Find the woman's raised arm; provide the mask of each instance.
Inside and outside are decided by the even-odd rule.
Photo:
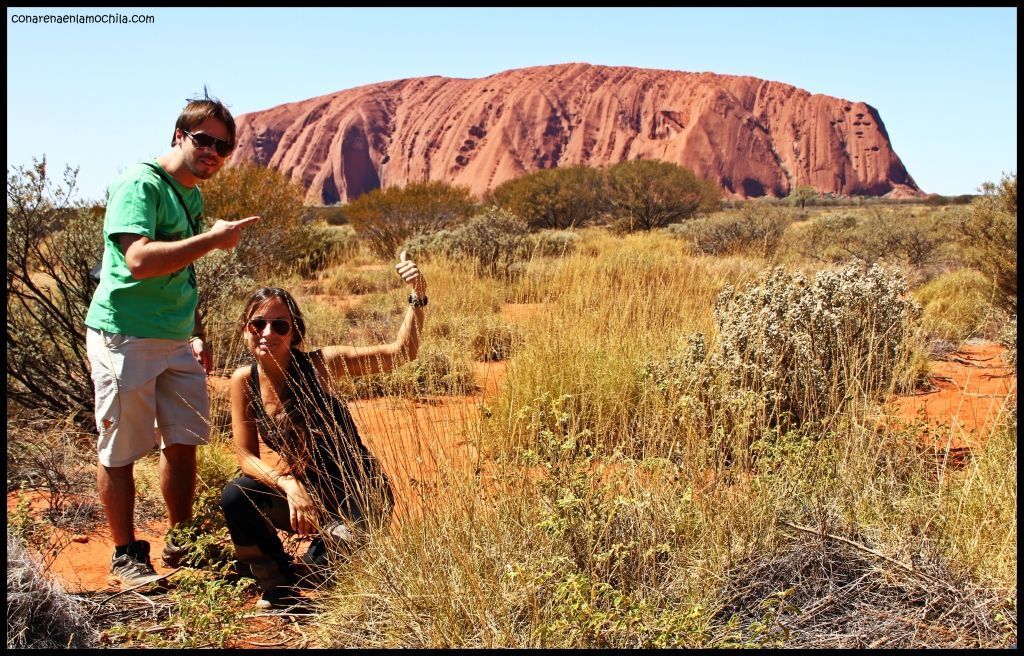
[[[410,305],[394,342],[374,346],[360,347],[343,345],[324,347],[321,352],[326,370],[334,379],[344,376],[355,377],[391,371],[402,364],[415,358],[418,352],[425,317],[426,295],[427,284],[425,279],[415,263],[408,259],[407,251],[402,251],[396,269],[401,277],[410,285],[412,292],[409,297]]]

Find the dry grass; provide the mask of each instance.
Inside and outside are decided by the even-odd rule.
[[[727,285],[742,289],[756,282],[766,263],[752,258],[694,256],[685,242],[652,235],[615,236],[588,228],[572,253],[560,258],[533,257],[504,281],[475,276],[470,265],[440,256],[421,265],[431,285],[424,350],[444,355],[447,365],[421,369],[409,365],[372,391],[386,396],[367,411],[382,428],[374,448],[404,462],[400,500],[408,509],[397,531],[374,533],[361,551],[335,569],[332,586],[320,597],[315,644],[354,647],[672,647],[745,646],[826,647],[997,647],[1016,642],[1016,414],[1009,408],[983,454],[964,469],[938,478],[907,435],[880,427],[878,396],[897,387],[870,391],[855,380],[809,424],[785,427],[751,414],[744,389],[724,387],[721,371],[693,379],[650,376],[651,367],[687,352],[693,334],[704,334],[708,352],[719,343],[714,301]],[[345,338],[362,345],[392,338],[403,303],[397,290],[366,296],[352,311],[310,301],[311,348]],[[507,373],[495,398],[482,407],[446,404],[436,396],[451,378],[500,347]],[[320,279],[342,289],[355,279],[368,290],[390,290],[365,269],[359,274],[324,271]],[[436,421],[401,429],[395,413],[411,412],[411,401],[436,404]],[[536,303],[537,311],[515,322],[514,336],[499,312],[505,303]],[[365,265],[391,266],[357,252],[334,266],[353,271]],[[685,396],[722,402],[697,422]],[[454,431],[473,458],[444,451]],[[803,259],[808,276],[823,266]],[[791,266],[800,261],[791,249],[784,260]]]
[[[91,622],[91,604],[81,598],[67,594],[61,587],[46,576],[43,565],[31,555],[20,540],[12,536],[8,529],[7,542],[7,648],[59,649],[88,648],[96,645],[97,633]]]

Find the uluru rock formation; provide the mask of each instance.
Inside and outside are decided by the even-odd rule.
[[[238,116],[237,146],[228,165],[251,161],[278,169],[304,185],[307,204],[330,204],[348,201],[372,189],[435,179],[466,186],[478,195],[509,179],[544,168],[581,164],[603,166],[633,159],[655,159],[677,163],[720,185],[726,198],[783,197],[800,185],[836,195],[923,196],[895,153],[878,112],[868,104],[811,93],[786,84],[750,77],[574,63],[512,70],[479,79],[428,77],[382,82]]]

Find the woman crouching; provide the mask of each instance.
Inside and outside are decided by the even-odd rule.
[[[292,295],[280,288],[262,288],[251,297],[242,315],[242,333],[255,362],[233,372],[230,388],[233,440],[242,476],[226,485],[220,502],[238,560],[248,566],[262,593],[257,608],[292,606],[299,600],[294,587],[298,577],[275,529],[304,535],[316,534],[302,560],[306,568],[325,568],[332,554],[344,556],[359,546],[367,531],[388,524],[394,499],[388,479],[360,438],[346,404],[330,393],[331,381],[390,371],[416,357],[427,303],[426,280],[404,251],[395,269],[411,287],[410,306],[394,342],[370,347],[328,346],[307,353],[301,349],[306,330],[304,319]],[[280,457],[275,467],[261,460],[259,439]]]

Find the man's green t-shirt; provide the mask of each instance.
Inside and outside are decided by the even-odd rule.
[[[129,168],[110,185],[104,224],[104,250],[102,272],[85,320],[86,326],[114,333],[140,337],[185,340],[190,336],[194,327],[194,315],[198,300],[197,283],[192,265],[167,275],[137,280],[129,272],[117,235],[124,233],[142,235],[154,241],[176,241],[192,236],[193,231],[185,212],[170,185],[174,184],[198,228],[203,209],[203,198],[197,187],[186,188],[167,173],[168,181],[148,165],[141,163]]]

